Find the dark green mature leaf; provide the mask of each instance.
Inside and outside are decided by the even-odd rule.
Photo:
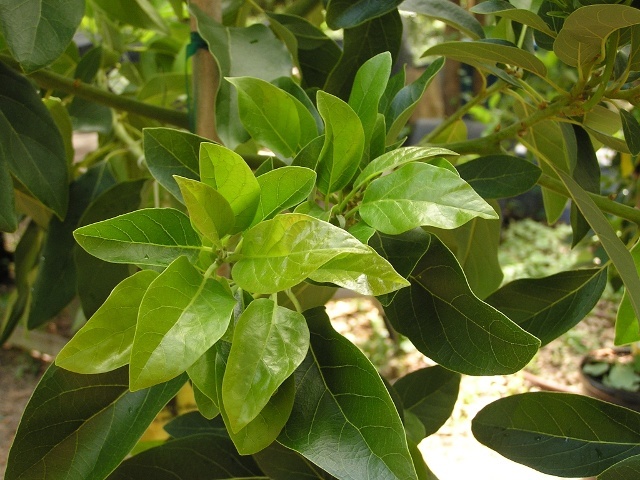
[[[28,80],[0,62],[0,128],[0,153],[12,173],[36,199],[55,212],[61,220],[66,215],[68,203],[68,178],[66,154],[62,137],[49,112],[42,102],[36,91]]]
[[[404,429],[396,409],[382,380],[367,358],[350,342],[333,330],[329,318],[323,308],[309,310],[305,313],[311,333],[311,350],[295,374],[296,388],[296,399],[292,414],[278,440],[283,445],[298,452],[336,477],[357,479],[382,478],[417,479],[408,449]]]
[[[387,130],[386,140],[388,144],[395,142],[399,134],[409,120],[413,112],[417,106],[429,85],[443,66],[445,60],[441,58],[432,62],[424,71],[416,81],[400,89],[394,97],[385,113],[385,118]]]
[[[553,45],[554,53],[565,63],[574,67],[587,64],[596,61],[602,61],[604,57],[604,44],[611,33],[618,29],[640,24],[640,12],[637,8],[625,5],[610,4],[587,5],[577,9],[568,16]]]
[[[543,392],[536,392],[505,397],[490,404],[478,413],[472,423],[472,430],[475,437],[482,443],[508,458],[548,474],[566,477],[587,477],[597,475],[616,463],[640,452],[640,414],[631,410],[581,395]]]
[[[312,170],[304,167],[292,166],[285,166],[266,173],[258,177],[258,183],[260,187],[260,196],[256,214],[252,222],[252,226],[265,219],[269,219],[284,210],[297,205],[304,201],[312,191],[316,181],[316,173]]]
[[[130,388],[134,391],[166,381],[179,375],[196,362],[226,331],[236,302],[226,285],[215,279],[205,277],[190,263],[187,257],[181,256],[168,266],[151,284],[144,295],[139,309],[137,326],[131,352],[130,373]]]
[[[440,55],[482,68],[483,63],[495,66],[496,63],[515,66],[531,72],[541,77],[546,77],[547,73],[547,69],[543,62],[534,55],[522,49],[513,46],[479,40],[479,41],[468,42],[456,41],[440,43],[428,49],[422,56]]]
[[[215,244],[219,244],[221,238],[231,231],[235,223],[234,214],[229,203],[219,192],[207,184],[197,181],[178,176],[174,176],[175,179],[180,189],[192,223],[203,235]]]
[[[484,198],[502,198],[511,197],[526,192],[534,186],[541,174],[540,168],[525,159],[508,155],[488,155],[456,166],[460,176],[472,186],[476,192]]]
[[[200,169],[201,181],[215,189],[228,201],[235,216],[235,223],[231,233],[236,233],[243,230],[249,226],[253,219],[258,205],[260,193],[260,186],[252,171],[241,156],[226,148],[215,144],[207,143],[201,145],[199,165]]]
[[[168,30],[162,18],[153,5],[147,0],[93,0],[94,4],[105,12],[109,18],[139,28],[156,30],[162,33],[168,33]]]
[[[200,144],[209,140],[191,133],[168,128],[146,128],[143,132],[143,139],[145,158],[149,170],[156,180],[179,200],[182,201],[182,196],[174,178],[174,174],[194,180],[199,180],[199,158]]]
[[[138,454],[126,460],[109,476],[107,480],[137,480],[143,478],[158,480],[192,480],[196,479],[221,480],[245,479],[250,480],[269,480],[262,473],[252,458],[239,455],[233,445],[227,438],[205,433],[198,434],[172,440]]]
[[[622,122],[625,139],[631,153],[631,154],[636,155],[640,154],[640,124],[633,114],[623,109],[620,109],[620,114]]]
[[[640,455],[635,455],[615,464],[607,469],[598,476],[596,480],[634,480],[640,477]]]
[[[481,24],[474,16],[458,5],[448,0],[406,0],[400,5],[400,9],[424,15],[441,21],[459,30],[474,40],[484,38],[484,32]]]
[[[479,299],[471,292],[461,268],[453,255],[437,237],[432,235],[428,251],[421,259],[410,278],[412,287],[399,291],[385,310],[395,329],[409,338],[419,351],[446,368],[470,375],[489,375],[513,373],[523,368],[538,350],[540,341],[517,325],[501,313]]]
[[[152,266],[166,266],[182,255],[194,260],[198,257],[201,245],[200,239],[191,226],[188,217],[177,210],[166,208],[143,209],[79,228],[74,233],[75,240],[89,253],[101,259],[116,263],[129,263]]]
[[[597,303],[606,285],[607,278],[606,269],[587,269],[563,272],[543,278],[519,279],[504,286],[487,298],[486,302],[502,312],[523,328],[540,339],[543,345],[548,343],[577,324]]]
[[[331,29],[336,30],[343,28],[350,28],[358,26],[367,21],[381,16],[395,9],[403,0],[383,0],[375,2],[371,2],[367,0],[330,0],[327,6],[326,20],[327,24]]]
[[[259,299],[252,302],[242,314],[235,325],[233,341],[229,355],[222,385],[222,398],[231,429],[236,433],[253,421],[266,405],[271,397],[281,385],[294,371],[306,356],[309,345],[309,331],[303,316],[299,313],[280,306],[268,299]]]
[[[504,0],[489,0],[476,5],[469,10],[475,14],[491,14],[512,20],[540,31],[553,38],[557,35],[556,34],[539,15],[529,10],[516,8],[511,4]]]
[[[587,191],[600,194],[600,182],[601,176],[600,167],[591,137],[585,129],[581,126],[573,125],[573,130],[576,139],[577,153],[577,159],[576,166],[573,172],[573,177],[579,185]],[[578,244],[589,232],[591,228],[589,224],[577,207],[573,201],[571,207],[570,218],[572,230],[572,247]]]
[[[387,51],[391,53],[394,62],[397,57],[402,39],[402,23],[399,12],[395,9],[386,14],[368,21],[356,27],[344,29],[344,48],[342,56],[330,74],[324,86],[324,90],[346,101],[349,97],[353,82],[359,68],[369,59],[376,55]]]
[[[70,185],[70,207],[65,220],[61,221],[54,217],[50,223],[41,255],[40,267],[32,290],[32,302],[27,323],[29,328],[35,328],[43,324],[57,314],[72,300],[76,293],[77,277],[77,272],[74,259],[75,242],[73,236],[73,231],[79,223],[80,219],[88,205],[104,190],[113,185],[114,179],[102,165],[90,170]]]
[[[274,480],[334,480],[334,477],[296,452],[283,446],[283,445],[275,441],[267,448],[253,455],[254,459],[264,473]]]
[[[315,120],[307,108],[297,99],[292,95],[266,81],[255,78],[243,77],[226,79],[237,88],[238,94],[240,117],[244,126],[255,141],[285,158],[293,158],[306,145],[318,135]]]
[[[273,293],[284,290],[300,283],[311,273],[333,258],[343,253],[365,254],[369,252],[368,248],[344,230],[325,222],[303,214],[284,214],[260,223],[245,232],[239,259],[233,267],[232,277],[241,288],[253,293]]]
[[[190,411],[176,417],[171,420],[162,428],[174,438],[181,438],[199,434],[215,435],[224,438],[228,438],[227,432],[221,417],[219,416],[212,419],[208,419],[204,417],[197,411]]]
[[[52,63],[65,51],[84,15],[85,4],[84,0],[73,0],[62,2],[51,0],[29,0],[17,3],[11,0],[0,0],[0,29],[7,45],[12,55],[21,65],[28,74]]]
[[[318,110],[325,123],[325,141],[318,162],[317,170],[318,174],[317,185],[319,190],[326,195],[342,189],[350,182],[359,167],[364,150],[365,142],[365,135],[362,124],[358,116],[349,105],[338,98],[319,90],[317,97]]]
[[[9,173],[8,162],[4,155],[0,155],[0,232],[12,232],[16,230],[18,225],[13,190],[13,184],[10,172]]]
[[[403,376],[394,383],[393,387],[401,398],[404,408],[416,416],[425,427],[425,437],[435,433],[446,421],[450,416],[458,396],[461,375],[437,365],[432,367],[426,367]]]
[[[410,163],[390,174],[373,181],[366,190],[359,213],[365,221],[377,230],[389,234],[400,234],[419,226],[434,226],[440,228],[455,228],[476,217],[491,219],[499,218],[494,210],[465,182],[456,174],[447,169],[428,164]]]
[[[15,480],[21,478],[63,478],[71,480],[101,479],[107,477],[127,455],[151,422],[164,406],[180,389],[187,379],[183,376],[150,389],[133,393],[128,390],[128,375],[126,367],[109,373],[94,375],[79,375],[51,365],[39,383],[25,410],[9,455],[5,480]]]
[[[143,297],[152,281],[159,275],[155,272],[150,270],[143,270],[125,279],[116,287],[103,304],[88,321],[63,348],[56,358],[56,366],[81,374],[94,374],[112,371],[129,363],[139,309]]]

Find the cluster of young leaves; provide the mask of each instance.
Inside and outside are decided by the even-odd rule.
[[[635,340],[640,292],[636,263],[594,201],[600,185],[594,141],[637,155],[640,125],[629,112],[612,113],[597,103],[609,99],[637,100],[638,10],[625,5],[595,5],[568,10],[560,16],[547,5],[537,13],[494,0],[479,5],[476,12],[501,18],[491,35],[466,11],[446,0],[364,2],[329,1],[324,11],[328,28],[345,30],[342,49],[311,21],[289,13],[268,13],[263,24],[242,27],[249,5],[228,1],[221,24],[193,8],[199,30],[225,77],[216,101],[223,147],[195,135],[136,118],[125,125],[107,109],[78,96],[42,101],[25,76],[0,63],[4,95],[0,101],[0,220],[3,230],[12,231],[23,213],[33,219],[16,249],[18,293],[3,332],[3,341],[25,314],[31,328],[43,324],[79,293],[88,321],[55,360],[28,406],[10,454],[7,479],[51,475],[69,478],[196,478],[206,471],[208,478],[433,478],[416,446],[446,421],[456,400],[460,375],[507,374],[522,369],[540,347],[577,324],[599,299],[606,281],[606,269],[586,269],[504,284],[496,255],[500,229],[496,199],[512,197],[549,178],[565,188],[544,191],[548,219],[556,220],[570,195],[575,242],[594,229],[628,288],[616,329],[621,342]],[[117,2],[90,0],[87,12],[107,41],[80,59],[68,44],[84,13],[85,1],[75,1],[56,11],[47,0],[29,0],[16,9],[0,3],[3,43],[26,74],[45,68],[74,75],[81,83],[104,82],[104,68],[114,67],[128,40],[115,22],[154,31],[140,62],[112,70],[110,87],[120,81],[146,105],[173,105],[184,92],[184,55],[188,31],[155,12],[152,1]],[[476,438],[509,458],[554,475],[615,477],[638,469],[637,413],[571,395],[527,394],[502,399],[483,410],[473,422]],[[445,21],[472,41],[442,43],[426,52],[466,62],[498,78],[502,89],[517,100],[519,122],[476,142],[445,131],[440,146],[402,147],[405,123],[444,62],[437,58],[415,82],[405,85],[404,71],[390,75],[403,36],[398,8]],[[321,306],[336,286],[378,297],[395,329],[407,336],[418,349],[440,365],[406,375],[392,386],[382,380],[364,354],[334,330]],[[199,412],[177,418],[167,429],[173,440],[124,460],[149,422],[188,379],[194,390]],[[546,68],[529,47],[533,36],[581,75],[575,89],[544,102],[527,87],[527,74],[545,80]],[[142,128],[144,164],[174,208],[141,208],[146,174],[111,155],[122,145],[139,150],[134,131]],[[71,130],[89,128],[102,132],[104,153],[72,166]],[[519,135],[539,165],[503,153],[500,142]],[[264,147],[274,153],[253,171],[244,160]],[[455,153],[446,147],[483,156],[455,166]],[[81,128],[83,113],[103,120]],[[61,24],[54,43],[46,26]],[[293,66],[301,73],[296,82],[289,76]],[[170,4],[181,17],[181,1]],[[31,42],[48,48],[23,48]]]

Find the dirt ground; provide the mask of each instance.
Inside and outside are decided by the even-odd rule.
[[[471,433],[470,422],[474,415],[487,404],[501,397],[517,393],[555,387],[580,392],[578,369],[581,355],[590,349],[612,345],[612,331],[613,305],[600,304],[588,318],[571,331],[543,348],[525,370],[515,375],[487,377],[463,377],[459,398],[452,416],[439,432],[424,440],[420,446],[427,463],[440,480],[457,480],[463,478],[478,480],[541,480],[554,478],[514,463],[476,442]],[[406,342],[394,343],[389,339],[381,316],[373,303],[366,299],[348,299],[330,302],[328,310],[336,329],[353,341],[378,365],[387,364],[386,375],[397,376],[428,365],[429,361]],[[40,376],[46,368],[47,363],[21,350],[13,348],[0,348],[0,479],[4,473],[8,451],[22,412]]]

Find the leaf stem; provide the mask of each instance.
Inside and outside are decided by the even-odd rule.
[[[301,305],[298,300],[294,293],[293,293],[291,289],[287,289],[286,288],[285,293],[294,306],[297,312],[300,313],[303,311]]]

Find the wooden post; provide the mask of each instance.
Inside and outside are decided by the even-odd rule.
[[[219,87],[220,77],[217,64],[210,52],[204,49],[199,49],[192,58],[193,109],[196,121],[195,128],[195,133],[220,143],[220,139],[217,133],[215,108],[217,91]],[[189,2],[220,23],[222,18],[221,0],[190,0]],[[195,16],[191,15],[191,32],[197,32],[197,24]]]

